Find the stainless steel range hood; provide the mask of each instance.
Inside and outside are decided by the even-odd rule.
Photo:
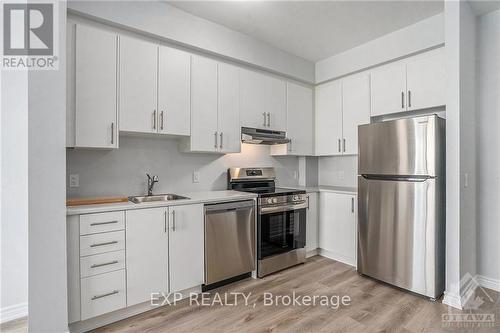
[[[241,127],[241,140],[243,143],[258,144],[272,145],[281,144],[286,144],[290,142],[290,139],[286,137],[286,132],[252,128],[246,127]]]

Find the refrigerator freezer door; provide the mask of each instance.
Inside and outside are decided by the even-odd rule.
[[[444,289],[444,255],[445,221],[443,213],[445,209],[442,193],[442,185],[437,178],[419,179],[411,181],[371,179],[358,176],[358,205],[359,209],[358,244],[358,272],[414,292],[434,298],[440,297]]]
[[[441,118],[434,115],[382,122],[359,126],[358,135],[359,150],[358,169],[358,174],[389,175],[418,175],[437,176],[444,172],[445,150],[445,121]]]

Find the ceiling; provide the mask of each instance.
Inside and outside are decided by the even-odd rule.
[[[469,1],[469,2],[473,11],[479,16],[500,9],[500,1],[496,0],[497,1],[491,1],[473,0]]]
[[[443,1],[419,1],[166,1],[171,5],[190,13],[248,35],[295,55],[314,62],[344,51],[439,13],[443,11]]]

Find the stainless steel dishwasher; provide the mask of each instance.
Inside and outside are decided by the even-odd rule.
[[[205,207],[205,285],[212,285],[227,280],[231,282],[230,278],[236,278],[255,270],[256,264],[256,245],[255,234],[256,232],[255,201],[253,200],[207,205]]]

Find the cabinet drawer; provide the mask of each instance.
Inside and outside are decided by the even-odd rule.
[[[119,211],[115,212],[111,212],[92,214],[85,214],[80,216],[80,235],[84,235],[105,232],[121,230],[125,230],[125,220],[123,211]]]
[[[81,279],[81,321],[126,307],[125,270],[116,271],[107,273]]]
[[[121,251],[110,252],[101,254],[84,257],[80,259],[80,274],[82,278],[95,275],[126,268],[125,267],[125,251],[121,250]]]
[[[80,236],[80,257],[92,255],[114,251],[123,250],[125,249],[125,231],[115,231],[117,232],[112,232],[97,234],[92,235]]]

